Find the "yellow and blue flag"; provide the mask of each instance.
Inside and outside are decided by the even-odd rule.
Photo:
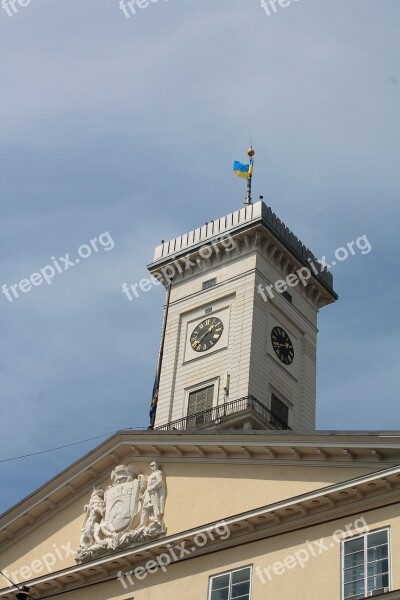
[[[235,161],[233,165],[233,169],[234,173],[238,176],[246,179],[252,175],[252,169],[253,167],[251,163],[249,164],[244,164],[238,161]]]
[[[158,402],[159,388],[158,372],[156,375],[153,388],[152,398],[149,415],[150,419],[150,424],[149,429],[153,429],[154,427],[155,420]]]

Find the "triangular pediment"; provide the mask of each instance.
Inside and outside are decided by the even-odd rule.
[[[262,523],[270,528],[290,526],[298,518],[319,519],[319,513],[345,511],[351,489],[351,501],[366,499],[376,502],[375,496],[396,492],[399,479],[396,465],[400,464],[400,439],[396,434],[352,433],[330,433],[296,434],[292,432],[213,432],[191,433],[123,431],[115,435],[2,516],[0,520],[2,555],[0,567],[20,582],[29,579],[38,579],[73,569],[83,570],[94,561],[107,561],[120,554],[131,555],[150,545],[155,547],[186,532],[196,532],[206,524],[231,523],[233,529],[253,535]],[[84,539],[85,528],[91,533],[99,525],[97,538],[92,541],[96,551],[79,554],[77,563],[75,554]],[[158,485],[157,492],[151,495],[150,476],[158,471]],[[86,523],[93,517],[92,530]]]

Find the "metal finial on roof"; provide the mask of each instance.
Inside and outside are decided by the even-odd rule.
[[[253,167],[255,151],[252,146],[248,149],[247,153],[250,159],[249,163],[249,167],[247,181],[247,190],[246,199],[245,203],[247,206],[252,204],[251,191],[252,183]]]

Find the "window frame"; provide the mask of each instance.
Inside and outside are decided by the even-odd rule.
[[[386,531],[387,533],[388,561],[388,593],[392,591],[392,563],[391,540],[391,528],[389,524],[388,526],[380,527],[376,529],[370,530],[362,534],[349,536],[341,540],[341,600],[345,600],[345,543],[362,538],[364,541],[364,546],[363,550],[364,554],[364,560],[363,564],[364,568],[364,594],[368,594],[368,590],[366,590],[368,577],[368,572],[367,568],[368,560],[368,536],[381,532]],[[372,596],[364,595],[364,598],[374,597]],[[352,600],[352,598],[347,599]]]
[[[202,291],[205,291],[214,287],[217,285],[217,277],[214,277],[207,280],[203,281],[202,282]]]
[[[250,585],[249,588],[249,600],[252,600],[253,594],[253,565],[252,564],[217,573],[213,575],[209,576],[208,587],[208,597],[207,595],[208,600],[211,600],[212,588],[212,580],[217,577],[225,575],[230,575],[230,581],[229,596],[228,600],[233,600],[230,596],[232,583],[232,574],[239,571],[246,569],[250,569],[249,580]]]
[[[213,386],[214,388],[213,397],[212,408],[214,408],[218,405],[218,401],[220,392],[220,380],[219,376],[214,378],[210,379],[189,387],[184,390],[184,394],[183,411],[182,418],[190,419],[188,414],[189,408],[189,404],[190,394],[200,391],[205,388]]]
[[[187,421],[189,422],[190,419],[196,419],[196,415],[212,410],[214,404],[215,390],[215,386],[212,384],[190,392],[189,391],[188,400]],[[198,395],[205,392],[206,396],[204,400],[204,403],[206,407],[202,410],[198,410],[198,407],[196,405],[198,402]],[[189,413],[191,406],[191,400],[193,400],[194,406],[194,410],[190,415]],[[195,427],[199,424],[195,421],[194,425]],[[211,405],[207,407],[207,401]],[[203,421],[200,425],[204,424]]]
[[[274,417],[280,419],[279,415],[273,412],[272,405],[273,396],[286,407],[288,411],[287,424],[286,422],[287,427],[291,427],[292,411],[292,404],[284,398],[274,389],[270,389],[270,403],[269,407],[271,414],[271,423]]]

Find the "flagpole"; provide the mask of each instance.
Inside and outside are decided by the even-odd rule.
[[[154,390],[157,397],[156,405],[153,410],[151,416],[149,430],[153,430],[155,422],[158,400],[158,395],[160,379],[162,363],[163,361],[164,348],[166,333],[166,328],[169,309],[171,293],[173,279],[170,279],[168,285],[166,299],[166,303],[163,322],[161,339],[161,343],[158,360],[156,375],[156,380],[154,386]],[[152,405],[154,401],[154,394],[153,392]]]
[[[247,152],[247,153],[250,158],[249,164],[249,168],[247,182],[247,193],[245,203],[248,206],[252,204],[251,191],[252,183],[253,165],[255,152],[252,146],[251,146]]]

